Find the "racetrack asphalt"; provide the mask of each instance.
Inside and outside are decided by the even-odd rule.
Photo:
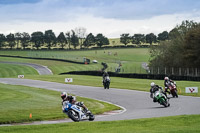
[[[14,62],[0,61],[0,62],[1,63],[9,64],[24,65],[29,66],[33,68],[41,75],[52,75],[53,74],[51,70],[46,66],[38,65],[39,64],[27,63]]]
[[[170,107],[165,108],[157,103],[153,103],[152,99],[150,97],[149,92],[121,89],[111,88],[106,90],[101,87],[94,87],[88,86],[74,85],[43,81],[26,79],[4,78],[0,78],[0,83],[16,85],[22,85],[27,86],[48,89],[48,90],[61,91],[59,92],[65,91],[69,93],[74,94],[78,96],[86,97],[99,100],[104,101],[120,106],[124,109],[121,113],[117,113],[113,115],[101,115],[96,117],[95,121],[107,121],[124,120],[133,119],[146,118],[159,117],[170,116],[181,115],[200,114],[200,98],[198,97],[184,96],[179,96],[179,98],[170,98]],[[37,124],[49,124],[54,123],[51,121],[45,121],[47,122],[34,123]],[[61,122],[71,122],[70,120],[62,121],[61,119]],[[56,122],[59,123],[59,121]]]

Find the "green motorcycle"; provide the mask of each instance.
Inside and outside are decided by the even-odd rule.
[[[153,97],[155,101],[156,101],[165,107],[169,107],[170,105],[169,100],[161,91],[160,89],[158,92],[157,90],[154,94],[154,97]]]

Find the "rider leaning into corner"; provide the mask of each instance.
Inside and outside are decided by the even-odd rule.
[[[171,83],[174,83],[174,81],[170,79],[168,78],[170,77],[165,77],[164,80],[165,92],[168,92],[170,95],[170,91],[168,91],[169,87],[170,82]]]
[[[62,92],[61,95],[62,101],[63,99],[62,103],[62,107],[63,113],[65,113],[66,103],[64,102],[70,102],[68,103],[79,105],[77,106],[84,107],[82,108],[86,111],[85,112],[89,114],[90,112],[87,107],[82,103],[84,102],[78,102],[76,101],[76,97],[74,96],[69,95],[65,92]]]
[[[161,90],[161,94],[162,92],[167,98],[168,99],[169,99],[166,94],[163,90],[162,87],[161,87],[157,85],[153,82],[149,85],[151,85],[150,92],[150,94],[151,92],[150,97],[153,98],[153,102],[157,102],[155,98],[154,99],[153,94],[157,91]]]

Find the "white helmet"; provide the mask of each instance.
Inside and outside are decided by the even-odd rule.
[[[61,92],[61,97],[63,100],[66,96],[67,98],[67,93],[65,92]]]
[[[165,77],[164,80],[169,80],[169,78],[167,77]]]
[[[150,84],[152,88],[154,85],[155,87],[155,83],[153,82]]]

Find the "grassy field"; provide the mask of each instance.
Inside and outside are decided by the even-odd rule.
[[[0,84],[0,124],[5,123],[16,123],[20,122],[37,121],[52,119],[59,119],[68,117],[66,115],[62,113],[61,104],[60,92],[47,90],[44,89],[28,87],[15,85],[10,85]],[[95,114],[100,114],[107,111],[119,109],[119,107],[103,102],[86,98],[78,97],[77,98],[78,101],[84,101],[85,105]],[[30,113],[32,113],[32,118],[29,118]],[[1,126],[0,129],[1,131]]]
[[[83,50],[75,51],[0,51],[0,55],[12,55],[28,57],[52,58],[63,59],[78,61],[83,62],[83,58],[85,57],[90,59],[92,63],[92,59],[93,60],[97,60],[98,62],[97,64],[91,63],[92,64],[86,65],[78,65],[70,63],[65,63],[65,64],[58,62],[58,63],[63,65],[54,65],[49,66],[56,75],[60,72],[58,67],[59,66],[61,70],[69,71],[75,69],[80,70],[84,69],[88,70],[98,70],[102,68],[101,63],[102,62],[106,62],[108,65],[108,70],[111,71],[115,71],[116,67],[118,67],[120,62],[123,65],[121,66],[122,72],[130,72],[134,73],[135,72],[146,73],[146,71],[145,70],[141,68],[141,63],[144,62],[148,62],[149,57],[149,53],[148,48],[127,48],[125,49],[117,49],[89,50],[81,51]],[[46,63],[42,61],[37,61],[38,63],[43,65],[48,63]],[[7,59],[0,57],[0,61]],[[66,66],[75,66],[70,68]],[[21,61],[25,61],[24,59],[20,59]],[[8,58],[11,60],[16,60],[14,59]],[[46,62],[50,62],[52,61],[48,61]],[[35,59],[34,62],[36,62]]]
[[[41,125],[23,126],[1,127],[0,128],[0,133],[45,133],[43,132],[53,133],[57,132],[62,133],[70,132],[81,133],[104,133],[102,132],[109,133],[156,133],[154,132],[163,133],[173,133],[171,132],[180,133],[199,133],[200,131],[199,125],[200,121],[200,115],[183,115],[181,116],[166,117],[156,118],[141,119],[131,120],[116,121],[100,122],[90,122],[68,123],[59,124],[45,125]]]
[[[148,62],[149,56],[147,48],[134,48],[132,49],[116,49],[77,51],[0,51],[0,54],[12,55],[29,56],[47,58],[54,58],[67,59],[79,61],[86,57],[92,60],[98,60],[99,64],[81,65],[57,61],[38,60],[14,58],[0,57],[0,61],[6,61],[23,62],[40,64],[49,67],[55,75],[45,76],[32,73],[29,74],[25,73],[25,78],[49,81],[64,83],[64,78],[73,78],[73,83],[69,83],[71,84],[93,86],[103,87],[102,84],[102,77],[95,76],[71,75],[56,75],[63,72],[86,70],[100,70],[102,67],[100,63],[105,61],[109,66],[108,70],[113,71],[118,65],[117,63],[121,62],[124,72],[137,72],[146,73],[146,71],[141,68],[141,62]],[[181,132],[179,133],[188,132],[200,132],[199,126],[200,120],[200,115],[191,115],[185,116],[177,116],[160,118],[156,118],[132,120],[101,122],[89,122],[69,123],[46,125],[0,127],[0,133],[13,133],[11,132],[20,133],[31,132],[35,133],[46,132],[50,133],[61,132],[67,132],[100,133],[104,132],[113,133],[150,132]],[[61,101],[59,92],[51,91],[38,88],[0,84],[0,124],[2,123],[25,122],[64,118],[67,116],[61,112]],[[111,77],[111,88],[129,89],[132,90],[149,91],[151,81],[163,87],[163,80],[138,79]],[[106,111],[119,109],[118,107],[102,102],[85,98],[79,97],[77,99],[84,102],[90,109],[93,113],[98,114],[102,113]],[[16,68],[10,65],[0,64],[0,73],[12,73],[1,75],[0,77],[12,77],[16,78],[16,75],[12,75],[14,70],[18,72],[23,73],[18,69],[26,70],[20,66],[16,65]],[[196,94],[185,94],[184,88],[195,86],[200,88],[200,83],[191,81],[176,81],[179,89],[179,94],[184,95],[200,96],[200,93]],[[29,118],[30,113],[32,113],[33,118]],[[113,55],[117,53],[117,55]]]
[[[99,64],[93,64],[89,65],[79,64],[70,63],[57,61],[39,60],[27,59],[16,58],[4,57],[0,57],[0,61],[5,61],[18,62],[31,63],[38,64],[46,66],[48,66],[48,68],[52,70],[53,74],[55,74],[55,75],[60,73],[72,71],[91,70],[95,70],[93,69],[99,70],[103,67]],[[2,69],[3,71],[3,67],[7,65],[3,64],[2,63],[2,66],[0,62],[1,67],[0,65],[0,73]],[[14,71],[16,70],[11,67],[6,68],[9,69],[13,71]],[[6,77],[4,76],[0,76],[1,77]],[[19,68],[20,69],[21,65]]]
[[[92,86],[103,87],[102,84],[102,77],[100,76],[93,76],[75,75],[53,75],[47,76],[43,75],[37,76],[37,75],[35,76],[26,76],[26,78],[40,80],[56,82],[63,83],[65,78],[73,78],[73,83],[69,83],[72,84],[79,85]],[[160,86],[164,87],[163,86],[164,84],[164,80],[143,79],[125,78],[115,77],[111,77],[111,82],[110,87],[113,88],[128,89],[132,90],[147,91],[149,92],[151,82],[154,82]],[[178,90],[180,92],[178,92],[179,94],[189,96],[187,95],[196,96],[200,96],[200,93],[190,94],[186,94],[185,91],[185,87],[196,87],[200,88],[200,84],[199,82],[191,81],[176,81]]]
[[[19,75],[38,75],[38,73],[34,68],[27,66],[20,65],[8,64],[1,64],[0,62],[0,77],[9,77],[13,76],[17,77]]]

